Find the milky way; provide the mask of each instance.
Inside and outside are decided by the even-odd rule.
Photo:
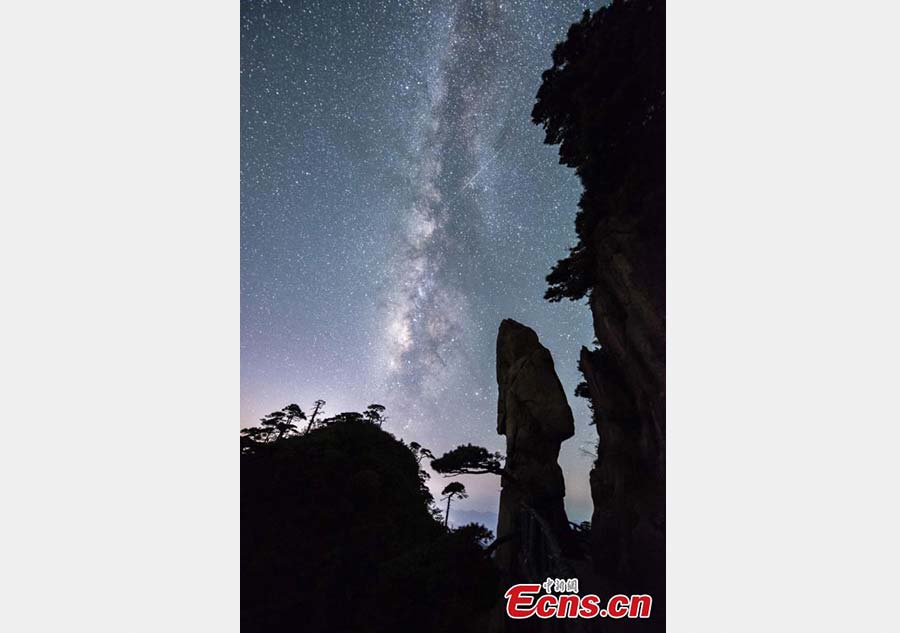
[[[385,332],[389,372],[413,405],[430,402],[448,379],[448,373],[460,366],[456,357],[468,335],[467,328],[471,318],[467,292],[462,288],[463,280],[479,273],[473,265],[477,260],[484,220],[477,196],[470,186],[478,174],[479,160],[496,117],[492,107],[497,84],[499,17],[497,6],[467,2],[458,4],[447,19],[448,36],[439,38],[437,72],[429,88],[421,147],[417,150],[421,160],[415,180],[419,188],[417,199],[409,211],[405,240],[397,259],[391,263],[391,278],[397,280],[388,293],[389,307]]]
[[[241,100],[242,328],[242,425],[292,401],[305,406],[321,396],[330,414],[379,401],[388,406],[388,430],[440,452],[465,441],[500,449],[503,443],[495,431],[496,397],[494,346],[499,321],[509,316],[533,327],[551,351],[576,416],[577,436],[565,444],[561,457],[568,485],[567,505],[575,518],[586,518],[590,511],[586,477],[591,462],[578,449],[597,440],[584,401],[571,395],[580,379],[576,366],[579,346],[591,343],[590,313],[582,304],[549,304],[542,299],[547,271],[574,241],[573,220],[581,187],[572,172],[558,165],[557,148],[542,145],[542,132],[528,120],[542,71],[550,65],[552,48],[588,4],[584,2],[512,2],[460,0],[456,2],[242,2]],[[484,477],[464,479],[473,496],[459,508],[495,512],[498,481]]]

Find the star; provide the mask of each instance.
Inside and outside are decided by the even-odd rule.
[[[571,490],[566,502],[573,521],[588,518],[592,507],[585,482],[591,465],[578,446],[598,440],[585,401],[572,395],[581,378],[577,369],[578,349],[594,340],[589,311],[582,305],[544,302],[545,275],[575,241],[574,218],[582,188],[575,175],[558,163],[557,149],[543,144],[543,132],[530,123],[530,112],[543,70],[551,65],[552,47],[594,2],[510,0],[291,2],[286,0],[241,3],[241,425],[253,425],[263,415],[295,401],[302,406],[324,398],[327,413],[364,409],[371,401],[387,405],[387,430],[439,453],[467,441],[502,450],[502,438],[496,434],[495,336],[501,319],[511,317],[534,328],[551,352],[576,417],[577,436],[563,445],[561,460]],[[465,482],[472,495],[461,507],[496,512],[498,482],[477,478]]]

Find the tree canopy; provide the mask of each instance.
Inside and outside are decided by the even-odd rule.
[[[309,434],[312,430],[334,424],[366,422],[380,427],[388,418],[384,414],[386,408],[379,404],[370,404],[364,412],[349,411],[340,413],[328,418],[320,419],[325,404],[324,400],[319,399],[314,402],[313,411],[309,418],[297,404],[291,404],[278,411],[273,412],[260,419],[261,425],[241,429],[241,444],[242,452],[249,452],[263,445],[270,444],[296,436]],[[423,455],[432,456],[426,448],[423,453],[414,452],[420,462]],[[302,432],[298,429],[297,422],[307,420],[307,425]]]
[[[383,405],[377,404],[370,404],[367,408],[363,415],[367,420],[380,426],[387,420],[387,417],[383,415],[385,408]]]
[[[455,498],[464,499],[468,497],[464,484],[455,481],[448,484],[442,491],[443,498]]]
[[[559,144],[560,163],[575,169],[584,187],[575,224],[579,242],[556,264],[547,278],[549,286],[545,298],[551,301],[582,299],[595,283],[594,231],[604,219],[619,215],[614,231],[628,231],[643,235],[643,243],[650,242],[664,260],[665,163],[665,0],[617,0],[593,13],[585,11],[581,20],[570,27],[566,40],[556,45],[552,55],[553,66],[543,73],[531,120],[545,129],[545,144]]]
[[[501,453],[491,453],[486,448],[470,444],[458,446],[440,457],[433,460],[430,465],[434,471],[446,476],[458,474],[493,474],[504,475]]]
[[[446,512],[445,511],[444,526],[448,525],[450,507],[452,499],[465,499],[469,497],[464,485],[460,482],[455,481],[448,484],[442,491],[442,499],[447,501]]]
[[[278,411],[274,411],[260,419],[261,426],[249,427],[241,430],[241,441],[242,449],[250,449],[252,445],[276,441],[298,433],[297,421],[305,420],[306,416],[297,404],[291,404]]]

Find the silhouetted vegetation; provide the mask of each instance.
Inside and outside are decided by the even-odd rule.
[[[487,611],[500,597],[497,575],[484,547],[493,535],[484,526],[468,525],[449,531],[441,522],[419,461],[432,455],[418,444],[408,446],[380,428],[384,408],[373,404],[365,413],[343,412],[302,433],[273,424],[270,433],[242,433],[241,476],[241,596],[242,630],[270,632],[365,631],[483,631]]]
[[[455,528],[454,533],[464,542],[471,541],[476,543],[483,547],[487,546],[493,541],[494,537],[493,532],[480,523],[469,523]]]
[[[412,442],[408,445],[413,452],[417,459],[417,463],[421,464],[423,459],[427,459],[431,460],[435,458],[432,453],[429,449],[423,447],[416,442]]]
[[[444,475],[467,474],[495,474],[500,475],[507,474],[503,468],[501,453],[491,453],[484,447],[467,444],[456,447],[430,463],[434,471]]]
[[[386,420],[387,422],[387,417],[383,415],[385,408],[383,405],[377,404],[370,404],[367,408],[363,415],[368,421],[376,424],[381,427]]]
[[[549,285],[545,298],[551,301],[583,298],[596,282],[595,271],[599,259],[595,247],[595,230],[607,217],[620,216],[612,230],[638,233],[642,244],[649,244],[654,256],[664,263],[665,177],[665,120],[665,5],[661,0],[616,0],[592,14],[586,10],[581,20],[570,27],[566,40],[558,44],[553,51],[553,66],[544,72],[531,117],[534,123],[544,126],[546,144],[559,144],[560,163],[575,169],[584,187],[575,224],[579,240],[567,257],[559,261],[547,277]]]
[[[304,413],[297,404],[290,404],[279,411],[275,411],[261,418],[261,426],[245,428],[241,430],[242,450],[250,450],[253,446],[283,439],[298,433],[296,422],[307,419]]]
[[[312,429],[318,415],[322,410],[326,402],[320,399],[315,401],[313,411],[309,418],[309,420],[305,432],[309,433],[308,432]]]
[[[463,484],[459,482],[450,482],[442,491],[442,499],[447,501],[444,521],[444,525],[448,526],[450,506],[452,499],[464,499],[468,498],[468,494]]]

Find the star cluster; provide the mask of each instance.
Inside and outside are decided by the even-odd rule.
[[[552,353],[576,416],[576,437],[564,444],[561,458],[568,485],[567,508],[578,521],[590,515],[587,475],[591,462],[579,449],[597,441],[585,402],[571,394],[581,378],[576,368],[579,346],[591,343],[590,313],[584,305],[544,302],[545,274],[574,241],[573,219],[581,187],[572,171],[558,165],[557,148],[542,145],[543,132],[530,123],[530,109],[554,45],[591,2],[499,0],[334,2],[243,2],[241,13],[241,167],[242,425],[292,401],[305,406],[318,397],[328,400],[327,411],[358,410],[373,401],[388,406],[388,430],[440,452],[466,441],[501,450],[502,438],[496,435],[495,334],[502,318],[512,317],[534,328]],[[472,493],[468,508],[495,512],[499,482],[483,477],[466,483]]]

